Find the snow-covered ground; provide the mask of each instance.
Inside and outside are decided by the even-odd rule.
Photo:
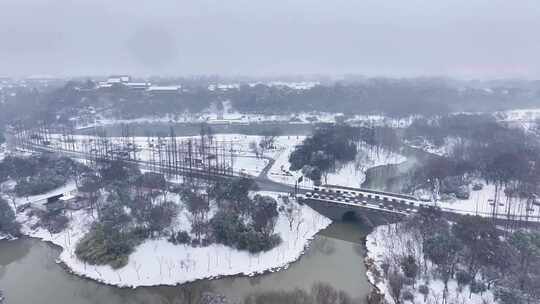
[[[65,196],[69,196],[73,194],[77,189],[76,183],[74,181],[70,181],[63,186],[47,192],[42,194],[35,195],[26,197],[16,197],[15,200],[16,205],[19,206],[23,204],[30,203],[34,205],[42,205],[46,202],[47,198],[57,195],[62,194]],[[2,188],[5,189],[13,188],[15,185],[15,181],[8,181],[2,184]],[[10,202],[12,200],[5,196],[5,197]]]
[[[269,179],[278,182],[290,185],[294,185],[302,173],[298,171],[289,171],[289,156],[297,145],[301,144],[306,136],[277,136],[274,143],[275,148],[264,151],[263,155],[257,155],[250,145],[257,146],[263,137],[255,135],[229,134],[214,134],[214,140],[232,150],[234,155],[232,162],[235,171],[252,176],[259,176],[269,163],[270,159],[276,159],[268,173]],[[355,161],[344,164],[335,171],[328,174],[327,179],[328,184],[356,187],[360,187],[365,179],[365,173],[369,168],[381,165],[401,163],[407,159],[402,155],[380,149],[370,148],[362,144],[358,146],[359,153]],[[134,137],[133,142],[139,150],[137,154],[138,159],[147,161],[158,158],[154,149],[150,149],[150,145],[157,146],[156,138],[140,137]],[[74,137],[75,141],[74,146],[76,151],[84,152],[83,145],[90,145],[91,136],[79,135]],[[66,146],[60,134],[51,135],[51,146],[61,148]],[[305,177],[301,187],[312,187],[314,183]],[[118,137],[107,137],[110,142],[119,144],[122,140]],[[197,139],[198,135],[193,137],[177,137],[177,141],[193,138]],[[164,142],[168,138],[162,138]]]
[[[327,184],[354,187],[360,187],[365,180],[365,173],[369,168],[381,165],[392,164],[399,164],[407,159],[402,155],[382,150],[368,149],[365,145],[360,145],[356,160],[343,165],[335,172],[329,173],[327,179]],[[289,159],[290,154],[294,151],[296,145],[300,144],[305,137],[300,137],[279,138],[276,143],[280,151],[275,162],[269,171],[268,176],[273,181],[286,184],[293,185],[302,175],[301,171],[289,171],[290,164]],[[311,180],[304,178],[300,186],[305,187],[313,187],[314,185]]]
[[[515,127],[521,128],[526,131],[534,131],[538,127],[537,123],[540,119],[540,108],[533,108],[531,109],[519,109],[507,111],[496,112],[492,115],[501,122],[502,122]]]
[[[429,153],[441,156],[449,156],[452,151],[458,142],[457,138],[453,137],[446,137],[443,144],[441,146],[437,146],[430,142],[426,140],[419,143],[417,142],[411,143],[413,142],[407,142],[407,144],[414,148],[420,149]]]
[[[218,142],[231,152],[233,153],[232,166],[237,172],[253,176],[258,176],[269,162],[269,158],[275,157],[277,151],[273,150],[266,151],[263,157],[258,157],[250,147],[251,142],[257,145],[263,136],[232,134],[218,134],[214,136],[214,140]],[[51,137],[51,147],[73,150],[80,152],[85,152],[84,146],[91,146],[90,140],[95,140],[94,136],[79,135],[72,137],[76,142],[66,144],[61,134],[53,134]],[[157,138],[141,137],[133,137],[133,142],[139,151],[137,153],[138,160],[149,161],[153,159],[159,159],[156,149],[151,149],[149,145],[158,146]],[[120,145],[123,139],[119,137],[107,137],[111,143]],[[191,138],[196,140],[200,138],[199,136],[176,137],[177,141],[185,140]],[[162,138],[162,142],[165,144],[168,138]],[[163,148],[161,153],[165,154],[165,149]],[[229,158],[225,161],[230,162]]]
[[[366,240],[368,265],[373,264],[367,274],[371,283],[377,287],[384,296],[386,301],[391,304],[395,303],[390,293],[390,289],[387,278],[380,275],[384,273],[382,264],[389,261],[394,262],[401,257],[409,255],[413,255],[417,261],[423,261],[423,255],[422,244],[413,233],[400,227],[402,223],[385,225],[376,228],[368,235]],[[431,270],[435,268],[428,260],[427,265],[428,269],[425,274],[421,272],[414,285],[415,289],[407,285],[404,289],[410,292],[414,295],[414,300],[413,304],[434,303],[442,303],[444,284],[442,280],[434,276]],[[493,293],[489,290],[481,294],[470,294],[468,285],[460,289],[456,280],[452,279],[448,285],[448,303],[466,303],[470,304],[497,303],[494,299]],[[429,293],[427,297],[427,301],[424,301],[424,296],[419,292],[418,285],[426,285],[429,289]]]
[[[299,206],[296,222],[291,230],[287,217],[281,213],[278,219],[275,230],[281,237],[283,241],[280,245],[268,251],[254,255],[228,247],[222,245],[214,244],[207,247],[193,247],[185,245],[175,245],[169,242],[165,238],[148,240],[136,247],[134,252],[130,255],[128,265],[116,271],[109,266],[92,266],[78,260],[74,253],[77,243],[88,230],[93,219],[86,209],[67,213],[70,220],[68,228],[57,234],[52,234],[41,228],[35,230],[31,229],[37,218],[29,218],[24,214],[19,214],[17,218],[23,225],[23,234],[49,241],[63,248],[59,258],[72,272],[108,284],[133,287],[159,285],[171,285],[183,283],[195,280],[220,276],[242,274],[248,275],[285,268],[301,256],[309,242],[318,231],[329,225],[331,221],[305,205]],[[186,224],[185,213],[181,212],[177,224],[181,227]],[[258,194],[273,196],[280,202],[279,193],[262,192]]]
[[[506,111],[497,112],[496,111],[494,115],[501,120],[508,121],[533,121],[537,119],[540,119],[540,108],[534,108],[530,109],[518,109]]]

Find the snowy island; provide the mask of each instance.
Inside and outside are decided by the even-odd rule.
[[[298,259],[309,244],[309,240],[320,230],[330,224],[330,220],[304,205],[298,205],[294,211],[294,219],[288,218],[284,213],[280,213],[275,225],[275,232],[281,237],[282,243],[268,251],[255,254],[218,244],[201,247],[195,247],[188,245],[176,245],[170,242],[165,238],[160,238],[148,240],[137,246],[129,258],[128,264],[121,268],[115,269],[107,265],[90,265],[78,259],[75,253],[77,244],[88,231],[94,218],[88,211],[84,210],[70,212],[67,216],[70,220],[66,229],[59,233],[51,233],[43,228],[32,229],[38,219],[34,217],[28,217],[24,214],[19,214],[18,219],[23,225],[22,231],[26,235],[48,241],[63,248],[59,260],[73,273],[105,283],[119,286],[130,287],[164,285],[175,285],[201,279],[240,274],[251,275],[285,268],[291,263]],[[187,226],[189,213],[185,210],[177,216],[175,229],[180,229],[182,224]],[[283,206],[283,199],[279,193],[257,193],[275,198]],[[288,204],[297,204],[292,201]]]

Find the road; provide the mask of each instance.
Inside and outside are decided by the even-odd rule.
[[[358,207],[367,208],[374,208],[394,213],[410,213],[420,207],[425,207],[430,208],[435,206],[430,202],[422,202],[411,196],[401,194],[370,190],[368,189],[358,189],[331,185],[327,185],[324,189],[331,189],[326,191],[324,198],[319,197],[318,200],[323,200],[330,203],[353,205]],[[263,169],[259,175],[254,178],[260,190],[266,191],[292,193],[296,190],[294,186],[273,181],[267,177],[271,167],[275,164],[275,159],[267,158],[269,162]],[[81,152],[62,149],[39,145],[33,145],[29,148],[36,151],[58,152],[70,157],[80,159],[91,159],[93,157]],[[126,160],[131,163],[138,164],[142,169],[153,170],[157,168],[164,170],[171,169],[165,167],[157,166],[153,163],[139,160]],[[211,175],[215,178],[215,174],[210,174],[201,169],[191,168],[190,175],[207,179]],[[367,198],[368,202],[365,206],[361,200],[346,201],[343,192],[349,192],[359,196]],[[467,212],[458,210],[442,208],[443,212],[450,214],[470,214]],[[298,187],[297,194],[304,194],[310,191],[315,191],[311,188],[306,188]],[[224,178],[244,176],[242,172],[233,172],[229,175],[223,175]],[[540,223],[540,216],[529,216],[528,222]],[[512,220],[514,219],[497,218],[503,220]],[[320,187],[318,192],[325,192]],[[175,173],[179,174],[186,173],[181,171]],[[485,216],[489,217],[492,214],[486,214]],[[337,192],[338,190],[342,193]]]

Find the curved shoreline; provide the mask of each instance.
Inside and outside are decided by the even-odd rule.
[[[368,296],[367,300],[368,304],[380,304],[384,303],[384,294],[381,289],[377,285],[375,279],[374,272],[372,268],[377,266],[374,259],[370,255],[370,251],[368,245],[368,241],[371,234],[375,232],[376,227],[361,240],[365,250],[364,261],[363,261],[366,268],[366,276],[368,282],[372,288],[372,290]]]
[[[127,286],[112,284],[105,281],[101,281],[80,273],[74,272],[65,262],[60,259],[60,255],[64,251],[63,247],[49,240],[45,240],[39,237],[24,235],[22,239],[26,238],[42,242],[54,248],[58,253],[54,260],[56,264],[60,266],[65,272],[78,278],[94,282],[108,286],[110,286],[122,289],[132,289],[154,287],[175,287],[206,280],[216,280],[224,278],[229,278],[250,277],[268,274],[288,269],[292,265],[298,263],[307,250],[311,248],[313,238],[309,239],[300,255],[294,260],[283,266],[279,266],[267,269],[260,272],[231,274],[206,277],[200,278],[190,281],[181,282],[174,284],[141,285],[137,286]],[[18,238],[8,240],[17,240]]]
[[[330,220],[320,215],[306,205],[302,210],[302,217],[306,222],[295,235],[280,233],[284,242],[275,248],[257,255],[250,255],[246,252],[238,251],[222,245],[213,244],[207,247],[193,247],[178,245],[173,245],[162,239],[146,241],[135,249],[131,255],[129,264],[115,271],[109,266],[94,266],[86,264],[77,259],[74,253],[75,244],[86,232],[82,225],[84,214],[73,213],[73,218],[70,222],[69,228],[58,234],[52,234],[41,228],[31,231],[32,219],[23,220],[23,234],[28,237],[40,240],[59,247],[61,250],[56,260],[69,273],[108,285],[129,288],[157,286],[175,286],[206,279],[214,279],[231,276],[253,276],[287,269],[291,264],[299,260],[309,247],[313,239],[318,232],[331,224]],[[282,231],[285,223],[289,230],[286,219],[281,218],[277,223],[282,222],[280,227]],[[177,267],[180,263],[190,265],[185,268]],[[181,260],[181,256],[187,256],[187,262]],[[169,262],[169,268],[162,267]],[[134,270],[133,263],[138,269]],[[157,257],[158,252],[163,255]]]

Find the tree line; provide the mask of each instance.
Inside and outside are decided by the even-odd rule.
[[[339,82],[317,86],[303,90],[294,89],[286,86],[272,86],[263,84],[251,85],[246,84],[227,90],[211,90],[206,86],[186,83],[178,93],[150,94],[143,91],[131,90],[121,85],[98,89],[93,81],[70,81],[59,87],[21,87],[16,89],[16,94],[6,95],[6,102],[0,105],[0,123],[18,119],[69,123],[69,118],[78,114],[86,107],[91,106],[97,109],[106,109],[107,113],[119,118],[133,118],[153,115],[162,116],[166,114],[198,113],[214,104],[222,108],[222,102],[229,100],[234,109],[246,113],[289,113],[314,111],[355,114],[384,114],[394,117],[406,117],[419,114],[429,116],[465,111],[474,112],[488,112],[513,108],[534,106],[534,101],[540,94],[540,88],[530,87],[501,87],[493,89],[489,92],[464,83],[464,88],[443,82],[411,79],[370,79],[360,82]]]

